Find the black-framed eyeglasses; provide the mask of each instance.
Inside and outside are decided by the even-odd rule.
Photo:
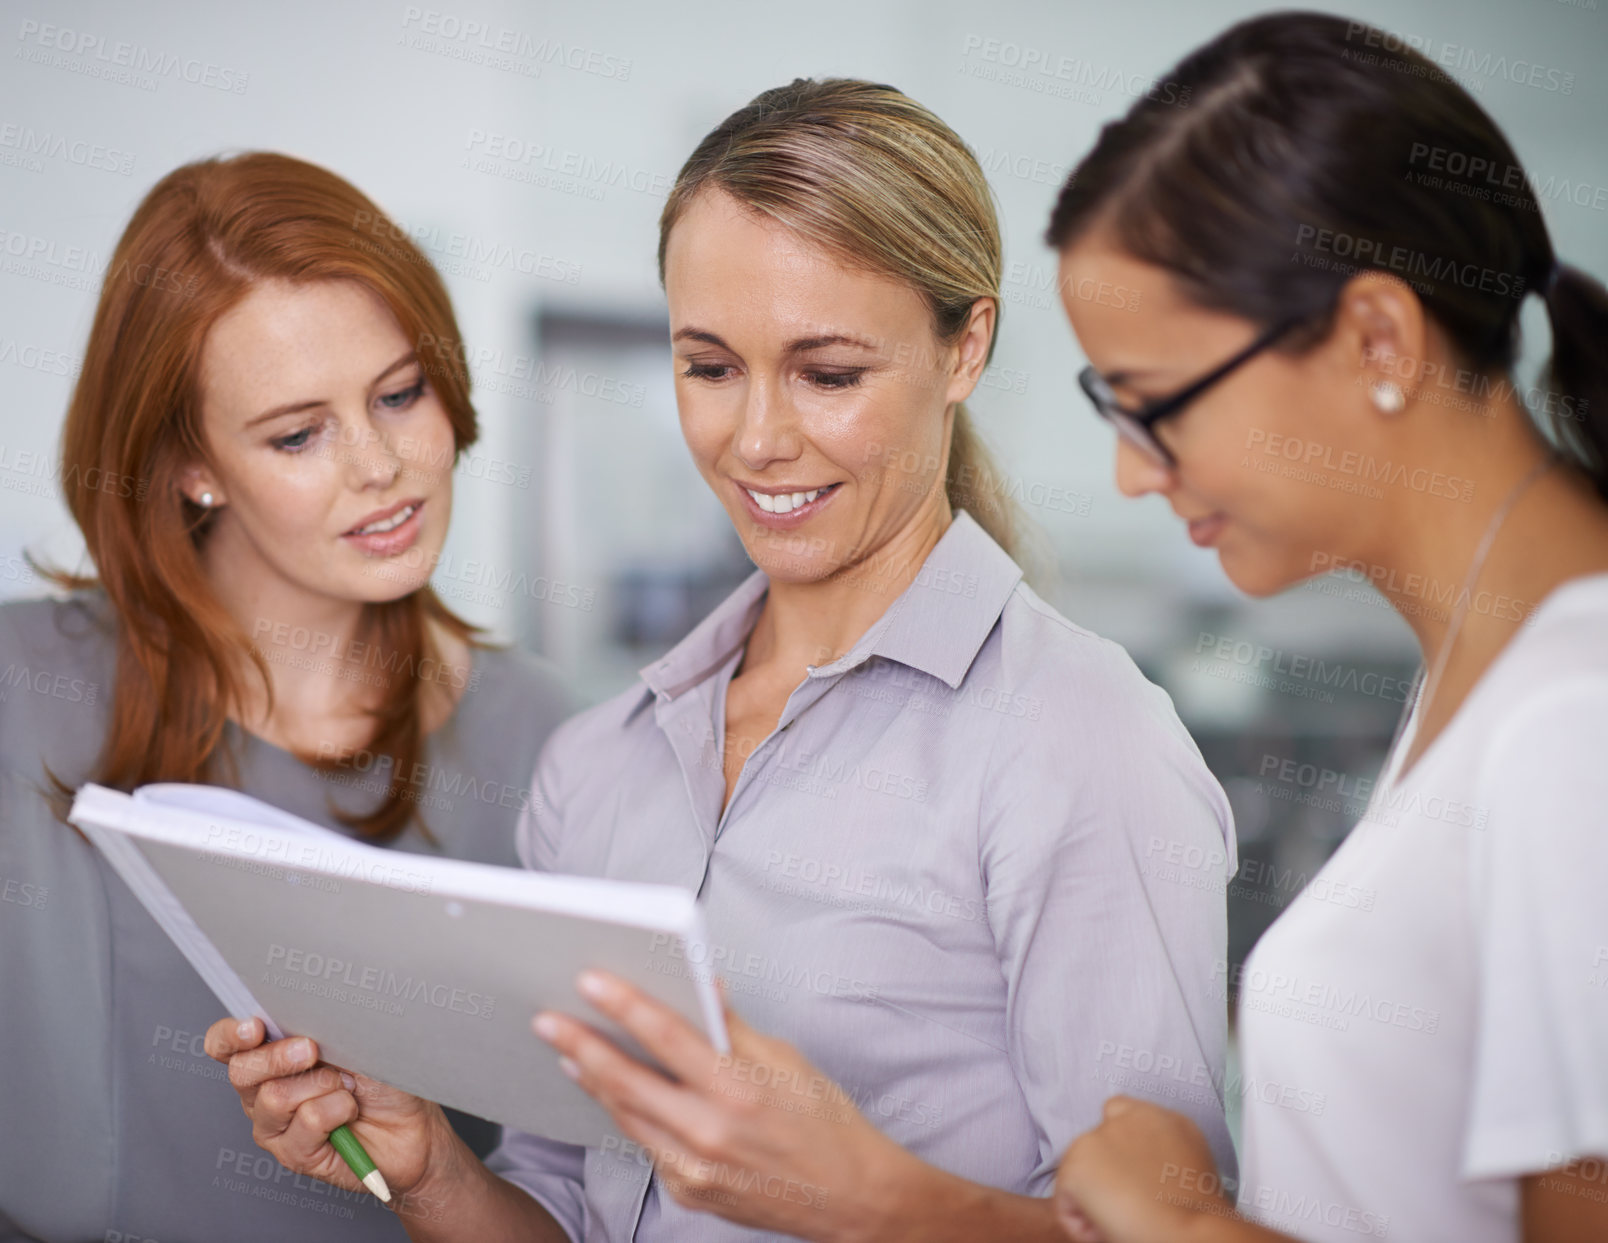
[[[1148,401],[1136,408],[1124,406],[1117,398],[1110,383],[1092,366],[1086,366],[1079,374],[1079,383],[1099,414],[1113,425],[1117,432],[1154,461],[1170,469],[1177,465],[1173,456],[1151,429],[1162,419],[1179,411],[1187,404],[1282,336],[1302,320],[1299,316],[1279,321],[1218,367],[1173,394]]]

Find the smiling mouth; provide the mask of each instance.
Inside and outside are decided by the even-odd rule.
[[[802,507],[829,493],[836,488],[839,484],[831,484],[824,487],[804,491],[771,494],[758,492],[745,486],[743,489],[759,508],[768,513],[786,514]]]
[[[415,514],[423,502],[407,505],[388,517],[351,530],[344,534],[361,536],[383,534],[400,526]]]

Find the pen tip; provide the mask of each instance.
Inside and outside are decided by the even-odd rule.
[[[389,1204],[392,1199],[388,1186],[382,1174],[377,1170],[372,1170],[361,1179],[365,1186],[384,1203]]]

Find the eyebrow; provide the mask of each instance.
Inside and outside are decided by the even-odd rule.
[[[273,408],[254,417],[245,424],[246,428],[289,414],[297,413],[327,405],[327,399],[314,399],[304,401],[287,403]],[[403,367],[416,361],[416,353],[411,350],[387,367],[375,377],[371,385],[377,385]]]
[[[786,345],[784,353],[799,353],[835,345],[845,345],[873,352],[878,347],[867,341],[847,334],[836,333],[795,339]],[[720,336],[710,331],[689,327],[681,329],[674,334],[672,341],[693,340],[709,343],[726,349],[732,349]]]

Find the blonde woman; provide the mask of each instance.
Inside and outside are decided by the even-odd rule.
[[[684,166],[662,216],[660,248],[682,426],[690,453],[758,567],[752,577],[626,692],[560,727],[537,765],[538,805],[520,828],[524,861],[536,868],[682,885],[702,896],[714,945],[705,962],[727,985],[734,1054],[723,1058],[685,1024],[615,980],[583,977],[586,997],[621,1021],[670,1073],[634,1061],[582,1022],[546,1014],[536,1028],[617,1121],[625,1140],[585,1151],[514,1134],[484,1166],[444,1129],[435,1107],[333,1069],[220,1023],[209,1034],[268,1150],[293,1169],[352,1185],[324,1137],[350,1123],[403,1201],[402,1215],[415,1239],[641,1240],[1054,1238],[1047,1194],[1060,1150],[1098,1118],[1118,1049],[1141,1049],[1207,1086],[1184,1103],[1223,1161],[1232,1162],[1219,1095],[1226,1018],[1210,977],[1226,943],[1223,892],[1158,883],[1142,863],[1158,833],[1233,866],[1227,802],[1166,699],[1119,648],[1062,618],[1022,582],[997,484],[963,410],[996,341],[1001,242],[988,187],[970,150],[932,114],[889,86],[805,80],[763,94],[711,132]]]

